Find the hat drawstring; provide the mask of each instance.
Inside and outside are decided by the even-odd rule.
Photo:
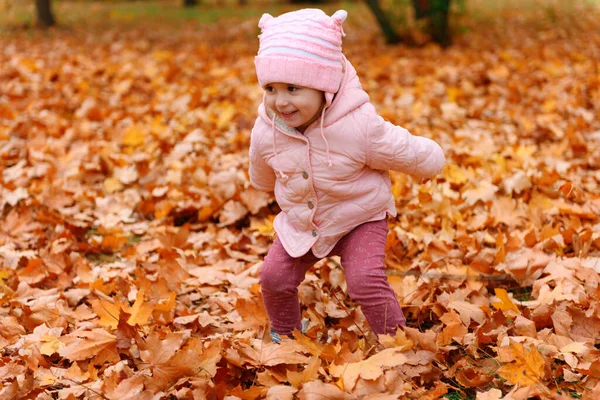
[[[328,166],[330,167],[334,166],[331,159],[330,150],[328,142],[324,133],[323,127],[324,119],[325,107],[323,107],[323,109],[321,113],[320,124],[320,130],[321,136],[324,141],[326,146],[327,158]]]
[[[287,179],[288,177],[280,168],[279,170],[280,164],[277,149],[276,143],[277,131],[275,125],[275,113],[273,113],[272,121],[273,145],[273,150],[275,158],[275,162],[276,166],[275,170],[279,175],[281,179]]]

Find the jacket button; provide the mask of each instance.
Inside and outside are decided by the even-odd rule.
[[[309,176],[307,172],[305,171],[303,171],[302,176],[304,179],[308,179]]]
[[[318,235],[317,231],[313,230],[312,232],[312,236],[315,237]]]
[[[307,205],[309,209],[313,209],[314,208],[314,204],[310,201],[308,201]]]

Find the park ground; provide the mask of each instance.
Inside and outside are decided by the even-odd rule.
[[[262,94],[254,73],[253,59],[257,49],[258,19],[264,11],[278,14],[295,8],[284,4],[206,4],[189,11],[172,2],[56,3],[57,28],[35,29],[29,6],[17,5],[0,18],[0,399],[222,399],[396,399],[600,399],[600,289],[600,12],[595,2],[508,2],[470,1],[452,15],[453,45],[445,50],[429,41],[399,2],[393,14],[404,19],[405,44],[386,45],[366,6],[356,3],[330,3],[324,7],[329,13],[343,7],[351,13],[345,27],[344,49],[381,116],[417,134],[437,140],[449,161],[442,173],[424,185],[401,173],[391,173],[398,217],[389,220],[387,271],[408,320],[408,327],[375,340],[357,306],[347,296],[342,269],[336,257],[319,262],[300,288],[304,316],[310,320],[309,331],[279,345],[271,344],[258,283],[259,265],[273,237],[272,220],[278,209],[271,197],[250,188],[247,173],[249,136]]]

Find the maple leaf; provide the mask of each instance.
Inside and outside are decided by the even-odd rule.
[[[462,198],[466,200],[467,204],[471,206],[475,205],[476,202],[481,201],[485,202],[489,201],[493,201],[495,197],[495,193],[500,189],[486,180],[480,182],[476,188],[466,190],[462,192]]]
[[[462,300],[453,300],[448,303],[448,309],[453,309],[459,313],[461,320],[464,325],[468,327],[472,320],[480,324],[484,322],[485,314],[482,309],[478,306],[467,302]]]
[[[268,320],[266,312],[262,304],[261,304],[257,298],[251,299],[238,298],[236,301],[235,311],[239,314],[240,319],[236,319],[232,327],[236,330],[243,330],[257,328],[265,325]]]
[[[228,200],[223,207],[219,215],[219,225],[217,226],[223,227],[234,223],[245,217],[248,211],[241,203],[234,200]]]
[[[171,357],[173,357],[184,341],[184,334],[180,332],[169,332],[164,339],[161,339],[158,332],[154,332],[148,336],[145,341],[145,349],[140,352],[140,356],[142,360],[148,363],[152,366],[157,366],[166,365]]]
[[[266,192],[260,191],[253,188],[249,188],[240,194],[240,198],[244,206],[249,210],[251,214],[256,214],[264,207],[268,205],[270,197]]]
[[[60,337],[60,341],[64,343],[65,347],[58,350],[59,355],[73,361],[77,361],[86,360],[95,357],[104,352],[114,355],[119,359],[116,348],[116,337],[102,329],[94,329],[90,331],[75,331],[68,335]]]
[[[119,382],[116,381],[119,374],[113,374],[110,379],[105,381],[102,392],[111,400],[135,400],[140,398],[144,388],[144,380],[142,376],[137,375],[124,379]]]
[[[128,324],[132,325],[146,325],[153,311],[154,307],[153,303],[145,302],[144,298],[145,294],[143,289],[138,291],[135,302],[131,308],[127,307],[126,311],[131,315],[127,321]]]
[[[303,400],[320,400],[324,399],[331,400],[348,400],[348,395],[335,385],[319,381],[312,381],[306,383],[303,387],[297,394],[298,399]]]
[[[513,385],[529,386],[538,384],[542,382],[545,374],[544,370],[546,362],[534,345],[527,349],[520,343],[512,343],[510,346],[510,351],[515,361],[504,365],[497,371],[498,375],[505,379]]]
[[[368,380],[373,380],[378,378],[384,373],[383,368],[399,366],[404,364],[409,361],[407,357],[399,348],[386,349],[363,361],[340,365],[334,364],[330,366],[330,371],[331,375],[337,378],[342,378],[343,389],[347,391],[352,391],[359,377]]]
[[[378,336],[379,341],[384,347],[389,348],[397,348],[401,351],[411,349],[414,345],[413,341],[407,338],[406,334],[402,328],[398,328],[395,335],[393,336],[385,334]]]
[[[468,328],[462,322],[460,316],[454,311],[452,310],[448,313],[444,314],[441,318],[442,321],[446,326],[439,335],[437,343],[442,346],[450,345],[454,340],[455,342],[462,343],[465,336],[468,332]]]
[[[238,343],[234,346],[226,350],[226,359],[233,364],[241,367],[245,365],[249,365],[257,367],[262,366],[269,366],[271,367],[283,364],[307,364],[308,358],[302,354],[303,347],[290,340],[284,340],[279,344],[252,339],[249,343]]]
[[[102,326],[109,327],[115,329],[117,328],[119,321],[119,316],[121,309],[120,303],[116,302],[111,302],[101,298],[90,300],[94,313],[100,317],[99,324]]]
[[[271,386],[267,392],[266,400],[294,400],[294,394],[299,390],[293,387],[283,385]]]
[[[292,386],[297,387],[301,387],[301,385],[318,377],[318,372],[321,365],[320,357],[316,356],[312,356],[304,370],[300,373],[288,370],[287,375],[288,380]]]
[[[336,358],[340,349],[340,345],[326,344],[322,344],[315,341],[303,334],[296,330],[292,333],[294,338],[297,343],[304,347],[304,350],[308,351],[309,353],[322,359],[326,361],[331,362]]]
[[[494,288],[495,295],[500,299],[500,302],[491,302],[492,306],[503,311],[507,311],[511,310],[518,314],[521,313],[517,306],[513,303],[508,294],[506,290],[501,288]]]

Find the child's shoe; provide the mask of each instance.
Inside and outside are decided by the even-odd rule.
[[[271,329],[270,334],[273,343],[277,344],[281,343],[282,340],[278,333]],[[301,319],[301,333],[305,334],[308,329],[310,321],[306,318]]]
[[[307,331],[309,327],[310,320],[307,318],[302,318],[301,323],[301,333],[306,334]]]
[[[281,343],[282,340],[278,333],[273,330],[271,330],[270,333],[271,338],[273,343],[277,344]]]

